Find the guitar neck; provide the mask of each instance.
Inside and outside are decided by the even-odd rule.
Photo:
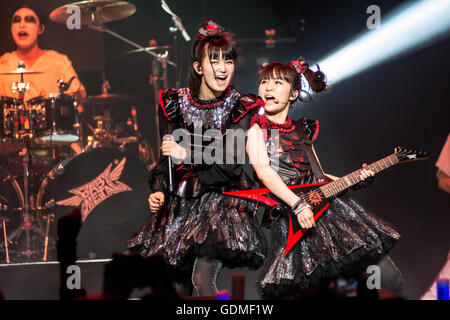
[[[343,177],[325,185],[319,188],[322,191],[326,198],[330,198],[340,193],[358,183],[362,180],[359,174],[359,170],[357,170]],[[382,159],[367,166],[367,170],[368,169],[372,170],[376,174],[400,162],[399,161],[395,154],[393,154]]]

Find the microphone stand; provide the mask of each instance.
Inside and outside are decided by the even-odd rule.
[[[174,26],[169,28],[169,31],[173,34],[175,53],[175,58],[178,64],[180,63],[180,59],[179,55],[180,51],[180,43],[177,35],[179,31],[186,42],[192,41],[184,27],[179,16],[172,12],[172,11],[167,4],[165,0],[161,0],[161,5],[162,9],[170,15],[172,19]],[[178,68],[176,76],[176,88],[180,88],[181,70],[182,69]]]
[[[88,25],[94,30],[107,33],[138,49],[140,49],[144,52],[150,55],[154,58],[153,70],[158,69],[159,65],[161,66],[162,70],[162,78],[164,85],[164,87],[168,87],[168,83],[167,66],[168,64],[176,68],[179,66],[177,64],[169,60],[168,55],[168,50],[163,54],[157,54],[151,50],[124,37],[108,28],[102,23],[95,20],[95,11],[91,11],[91,23]],[[155,121],[156,132],[159,136],[159,126],[158,111],[159,99],[158,95],[159,89],[157,79],[160,79],[152,74],[150,83],[153,84],[155,92],[155,112],[156,110]],[[155,139],[157,140],[157,147],[159,150],[159,139]],[[95,10],[95,7],[92,7],[92,10]]]
[[[152,51],[152,50],[138,44],[105,27],[104,24],[93,20],[91,24],[94,28],[93,29],[98,31],[105,32],[137,48],[137,49],[141,49],[144,52],[151,55],[155,58],[160,62],[163,63],[164,58]],[[171,61],[167,60],[166,63],[173,66],[173,67],[177,67],[177,64]]]

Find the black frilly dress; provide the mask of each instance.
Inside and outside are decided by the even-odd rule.
[[[284,256],[288,235],[289,223],[288,216],[281,216],[272,224],[271,233],[270,247],[256,287],[264,298],[286,298],[295,297],[300,290],[320,285],[325,280],[333,279],[343,272],[349,270],[365,271],[367,266],[377,263],[393,246],[399,238],[399,234],[386,224],[370,214],[351,198],[344,194],[333,199],[328,208],[316,222],[316,227],[309,229],[296,245],[292,248],[288,254]],[[287,185],[314,183],[324,181],[317,178],[312,170],[307,148],[312,148],[312,142],[316,139],[319,127],[317,121],[306,119],[294,121],[288,118],[285,124],[275,124],[263,116],[255,116],[251,123],[258,123],[263,130],[267,128],[266,145],[272,167],[276,164],[276,170]],[[279,130],[278,141],[282,151],[275,147],[274,138],[270,136],[271,129]]]
[[[262,265],[266,252],[266,240],[254,217],[254,205],[244,200],[223,196],[222,191],[249,188],[245,165],[235,163],[237,154],[233,154],[234,160],[221,165],[196,163],[195,157],[207,148],[212,143],[211,130],[222,135],[223,141],[226,128],[245,131],[249,128],[251,119],[263,104],[262,100],[253,94],[241,95],[230,87],[220,98],[209,101],[200,101],[192,97],[187,89],[168,89],[160,91],[160,135],[177,132],[176,129],[185,129],[187,139],[191,141],[189,149],[191,164],[182,164],[174,166],[174,194],[168,194],[168,170],[167,157],[162,157],[155,168],[151,171],[149,181],[151,192],[162,191],[165,195],[165,204],[158,213],[150,213],[146,222],[138,234],[128,242],[127,247],[145,256],[158,255],[162,256],[170,266],[186,271],[190,269],[195,257],[204,256],[219,260],[227,267],[248,267],[254,270]],[[240,147],[237,153],[244,152],[241,156],[246,156],[245,148]],[[193,140],[202,134],[205,141]],[[248,160],[240,161],[248,165]]]

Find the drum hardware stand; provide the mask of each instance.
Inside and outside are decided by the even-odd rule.
[[[91,7],[91,22],[90,26],[95,30],[107,33],[133,46],[138,49],[140,49],[144,52],[153,56],[154,58],[154,62],[156,65],[161,64],[163,72],[162,74],[162,78],[164,82],[164,87],[168,87],[167,64],[168,64],[176,68],[178,67],[176,63],[173,62],[168,59],[168,50],[163,55],[157,54],[151,50],[132,41],[116,33],[104,26],[104,24],[95,20],[95,7]],[[159,88],[154,85],[155,95],[155,106],[156,110],[155,123],[157,132],[159,132],[158,123],[159,123],[158,118],[158,96]],[[159,151],[159,144],[157,147]],[[154,75],[150,78],[153,79]],[[150,83],[153,84],[153,82]]]
[[[50,222],[54,220],[55,216],[54,214],[49,214],[46,218],[46,231],[44,245],[44,255],[42,261],[45,262],[47,261],[48,245],[49,238]]]
[[[6,263],[10,263],[9,251],[8,244],[8,240],[6,228],[6,222],[10,222],[8,221],[10,220],[5,217],[0,217],[0,220],[2,220],[3,233],[4,237],[6,259]]]
[[[161,6],[163,10],[171,16],[174,27],[170,27],[169,30],[174,36],[175,50],[175,57],[176,61],[179,61],[179,43],[177,35],[179,31],[186,42],[192,41],[190,37],[186,31],[181,21],[181,18],[172,11],[168,5],[165,0],[161,0]],[[180,88],[181,69],[178,69],[176,75],[176,88]],[[165,83],[164,87],[166,88],[168,87]]]
[[[25,250],[21,253],[31,260],[31,255],[34,253],[31,249],[31,242],[30,231],[31,231],[44,237],[43,232],[37,227],[32,225],[32,217],[30,213],[29,194],[29,168],[28,164],[29,160],[28,147],[28,143],[25,148],[24,147],[20,153],[23,159],[24,177],[24,199],[23,218],[24,222],[22,226],[21,226],[11,233],[8,239],[9,242],[13,239],[19,239],[23,231],[25,231]]]
[[[23,139],[24,147],[19,154],[22,158],[23,169],[24,175],[23,179],[24,185],[24,200],[23,217],[24,223],[10,234],[9,238],[6,238],[7,242],[14,238],[19,239],[23,231],[25,231],[25,250],[21,253],[29,259],[33,253],[31,249],[31,244],[30,231],[32,231],[43,236],[42,231],[38,228],[32,225],[32,218],[30,213],[29,196],[29,179],[30,175],[29,170],[29,144],[30,140],[33,136],[32,125],[30,122],[29,127],[30,133],[19,139]],[[17,83],[13,83],[13,90],[17,90],[19,97],[19,105],[23,106],[26,109],[24,101],[25,92],[29,89],[29,83],[25,84],[23,80],[23,73],[21,73],[21,81]],[[19,135],[18,126],[14,127],[16,137]],[[18,67],[25,69],[25,64],[21,61]],[[19,122],[23,122],[21,118]]]
[[[19,139],[20,126],[25,124],[25,119],[23,119],[20,115],[20,106],[24,107],[24,110],[26,110],[24,100],[25,92],[30,88],[29,83],[24,83],[23,73],[21,73],[20,76],[20,82],[13,82],[12,87],[12,91],[13,93],[18,92],[19,96],[20,97],[18,99],[19,103],[15,105],[15,119],[16,119],[20,120],[14,123],[14,138]],[[18,64],[18,69],[26,69],[25,64],[22,60]],[[21,122],[24,121],[24,123]]]

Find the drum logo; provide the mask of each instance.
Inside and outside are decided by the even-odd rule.
[[[111,162],[101,174],[89,182],[81,186],[68,191],[76,196],[74,196],[57,202],[58,205],[71,206],[78,206],[81,204],[82,219],[85,220],[92,210],[105,200],[111,197],[112,195],[127,191],[132,191],[133,189],[121,182],[119,180],[126,162],[125,156],[118,164],[117,158],[112,164]],[[117,166],[111,170],[113,163]]]

